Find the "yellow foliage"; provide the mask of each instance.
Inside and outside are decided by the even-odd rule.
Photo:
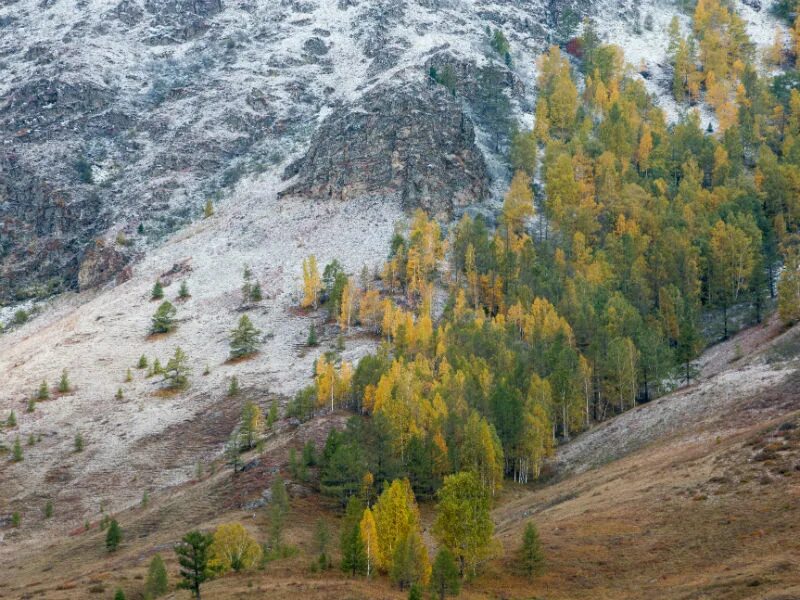
[[[257,565],[261,558],[262,554],[261,546],[253,539],[241,523],[235,522],[219,525],[213,535],[213,541],[209,549],[209,556],[208,565],[211,570],[218,573],[224,573],[232,570],[237,571],[249,569]]]

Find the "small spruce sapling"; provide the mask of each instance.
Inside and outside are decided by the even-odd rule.
[[[232,375],[227,392],[227,395],[232,397],[238,395],[239,389],[238,379],[236,375]]]
[[[17,425],[17,421],[15,413],[13,410],[11,410],[8,417],[6,421],[6,425],[8,428],[12,428],[16,426]]]
[[[75,436],[74,441],[74,448],[76,453],[82,452],[84,448],[84,440],[82,435],[79,431]]]
[[[182,280],[179,290],[178,297],[181,299],[186,299],[190,297],[190,295],[187,282],[184,280],[183,282]]]
[[[12,514],[11,521],[12,527],[17,528],[21,525],[21,515],[19,511],[14,511]]]
[[[270,407],[267,418],[267,427],[270,428],[274,425],[278,418],[278,410],[277,405],[274,401]]]
[[[122,530],[117,520],[115,519],[111,519],[106,535],[106,539],[105,543],[108,551],[112,552],[116,551],[123,538]]]
[[[45,505],[44,514],[45,518],[48,519],[52,518],[54,510],[52,501],[48,500]]]
[[[539,575],[544,571],[545,561],[537,528],[532,522],[528,522],[524,530],[522,546],[519,551],[519,564],[524,574],[531,579]]]
[[[148,573],[145,585],[145,594],[152,598],[156,598],[165,594],[168,590],[168,579],[165,564],[160,554],[156,554],[151,561],[148,569]]]
[[[174,319],[177,312],[176,308],[168,301],[164,301],[158,308],[151,319],[151,333],[155,334],[166,333],[170,332],[175,328]]]
[[[260,345],[259,337],[261,333],[252,323],[247,315],[242,315],[236,328],[231,331],[230,346],[230,358],[235,359],[251,355],[257,352]]]
[[[61,377],[58,384],[58,391],[63,394],[69,392],[71,387],[68,376],[68,372],[66,368],[62,370]]]
[[[12,451],[12,458],[13,462],[20,462],[24,459],[22,448],[19,437],[18,436],[15,440]]]
[[[148,365],[148,361],[145,355],[143,355],[145,354],[141,355],[138,361],[137,366],[138,369],[146,369]]]
[[[35,411],[36,404],[36,400],[33,398],[29,398],[27,402],[26,413],[31,413]]]
[[[124,396],[123,397],[123,392],[121,387],[120,387],[115,394],[115,399],[118,400],[122,400]]]
[[[157,280],[154,285],[151,292],[151,300],[159,300],[163,299],[164,295],[163,286],[159,279]]]
[[[262,290],[259,282],[257,280],[251,288],[250,299],[253,302],[260,302],[263,298]]]
[[[46,380],[43,380],[40,385],[37,391],[36,398],[38,400],[47,400],[49,397],[49,389]]]

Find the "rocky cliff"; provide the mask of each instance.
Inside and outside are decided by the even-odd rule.
[[[365,0],[17,0],[0,4],[0,290],[0,304],[76,286],[99,284],[114,276],[111,272],[199,214],[205,200],[225,201],[243,178],[262,174],[285,173],[288,193],[314,200],[368,196],[400,199],[408,206],[422,206],[442,215],[498,197],[508,176],[505,157],[511,127],[532,124],[536,59],[546,45],[569,38],[583,14],[596,14],[602,36],[624,46],[631,63],[658,61],[672,9],[647,0]],[[496,28],[508,38],[510,53],[502,56],[489,43]],[[644,15],[655,17],[653,30],[642,33],[640,22]],[[745,16],[758,27],[759,12],[745,5]],[[103,239],[106,258],[98,261],[97,239]],[[659,70],[648,88],[658,93]]]
[[[501,28],[510,39],[517,72],[532,77],[534,58],[547,42],[546,4],[537,0],[466,2],[451,0],[283,0],[276,2],[209,0],[81,0],[16,0],[0,6],[0,138],[0,304],[78,286],[79,278],[88,285],[108,280],[111,268],[198,215],[206,199],[224,200],[242,177],[275,169],[296,177],[288,184],[293,196],[348,199],[360,194],[401,198],[409,206],[422,206],[441,214],[492,198],[492,181],[507,177],[494,156],[502,156],[504,140],[490,130],[499,119],[489,113],[500,107],[504,124],[530,110],[532,95],[490,46],[486,29]],[[428,78],[431,62],[446,60],[458,67],[459,81],[455,96]],[[96,274],[98,237],[117,254]],[[488,83],[513,82],[497,88],[499,103],[487,106]],[[129,245],[114,245],[120,232]]]

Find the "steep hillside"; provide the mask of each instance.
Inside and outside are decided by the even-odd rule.
[[[292,190],[308,197],[391,196],[444,213],[499,196],[508,176],[503,160],[510,126],[517,120],[527,125],[532,122],[536,58],[549,43],[568,40],[584,15],[597,16],[602,37],[623,47],[631,64],[647,68],[649,90],[660,96],[671,121],[679,115],[666,87],[666,29],[674,10],[656,3],[519,0],[465,2],[457,0],[324,0],[265,2],[98,0],[86,2],[15,0],[0,7],[0,54],[4,76],[0,85],[0,130],[5,143],[0,154],[0,303],[44,297],[63,289],[88,288],[112,279],[128,261],[198,215],[206,198],[227,199],[241,177],[255,173],[302,175]],[[770,43],[774,22],[766,13],[737,2],[747,21],[749,35],[762,46]],[[457,75],[457,99],[431,87],[430,69],[449,65]],[[510,43],[510,65],[490,47],[488,29],[502,30]],[[130,244],[110,247],[121,231]],[[101,252],[94,247],[98,237],[108,242]],[[430,139],[420,132],[433,129],[438,133]],[[648,16],[653,26],[641,29]]]
[[[753,358],[730,364],[693,387],[632,411],[562,446],[553,464],[558,480],[539,484],[534,490],[509,484],[492,514],[506,555],[488,565],[483,575],[464,590],[463,597],[474,598],[635,599],[649,597],[676,599],[793,598],[800,590],[800,574],[797,570],[800,474],[800,404],[797,350],[800,334],[797,328],[776,338],[772,327],[748,331],[726,346],[713,349],[708,357],[719,356],[750,337],[762,338],[752,347]],[[268,527],[260,499],[279,469],[288,477],[287,448],[299,449],[309,439],[320,445],[330,427],[343,427],[345,415],[334,414],[297,427],[285,421],[268,439],[263,452],[238,476],[225,469],[151,496],[149,506],[120,511],[116,516],[125,524],[126,543],[111,559],[103,548],[103,536],[93,520],[89,531],[77,525],[67,535],[52,537],[54,530],[39,525],[2,555],[8,576],[0,585],[2,597],[89,598],[121,587],[135,598],[150,558],[156,551],[164,553],[171,573],[177,569],[169,548],[188,527],[209,527],[234,519],[243,521],[259,537]],[[309,523],[321,517],[337,528],[336,505],[315,495],[301,482],[288,486],[293,499],[288,538],[301,549],[298,556],[270,565],[267,570],[229,576],[205,585],[204,598],[252,597],[256,592],[290,598],[400,598],[406,596],[385,583],[350,579],[333,571],[323,576],[308,572],[314,545]],[[509,574],[524,523],[531,518],[538,524],[548,557],[548,573],[533,584]],[[624,426],[630,449],[604,455],[595,468],[585,469],[586,461],[596,455],[589,443],[605,430]],[[666,409],[677,426],[657,432],[647,424],[660,419]],[[761,382],[727,389],[725,382],[737,377]],[[425,506],[422,517],[428,529],[431,515]]]

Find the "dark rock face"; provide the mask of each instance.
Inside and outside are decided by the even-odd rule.
[[[14,154],[1,154],[0,159],[0,299],[21,299],[60,291],[64,286],[74,286],[77,281],[78,264],[84,247],[96,233],[108,225],[98,195],[89,194],[81,199],[74,198],[62,190],[40,179],[22,165]]]
[[[78,285],[81,290],[92,288],[110,281],[124,268],[128,261],[128,257],[117,249],[104,243],[100,242],[86,252],[80,265],[78,276]]]
[[[516,63],[529,65],[544,47],[546,14],[560,7],[586,4],[589,0],[484,0],[470,4],[456,0],[237,0],[102,0],[94,3],[47,0],[0,0],[0,281],[0,304],[107,281],[111,270],[124,267],[124,256],[135,256],[197,216],[207,197],[224,199],[242,178],[285,168],[287,157],[305,153],[304,158],[288,169],[292,193],[346,199],[361,194],[390,195],[442,215],[488,197],[490,178],[501,187],[507,141],[504,132],[518,108],[532,111],[532,94],[489,48],[486,27],[500,27],[508,34]],[[456,73],[455,96],[426,77],[431,65],[441,69],[448,63]],[[111,238],[121,232],[131,246],[116,247]],[[334,109],[317,132],[321,110]],[[102,252],[95,242],[105,239]]]
[[[416,83],[397,88],[379,87],[364,96],[359,106],[341,108],[326,119],[312,138],[310,149],[304,157],[287,168],[285,177],[300,176],[283,194],[346,200],[361,195],[391,196],[399,198],[407,207],[419,206],[438,215],[450,214],[455,209],[482,200],[487,194],[487,177],[483,156],[475,145],[474,126],[456,100],[443,87]]]

